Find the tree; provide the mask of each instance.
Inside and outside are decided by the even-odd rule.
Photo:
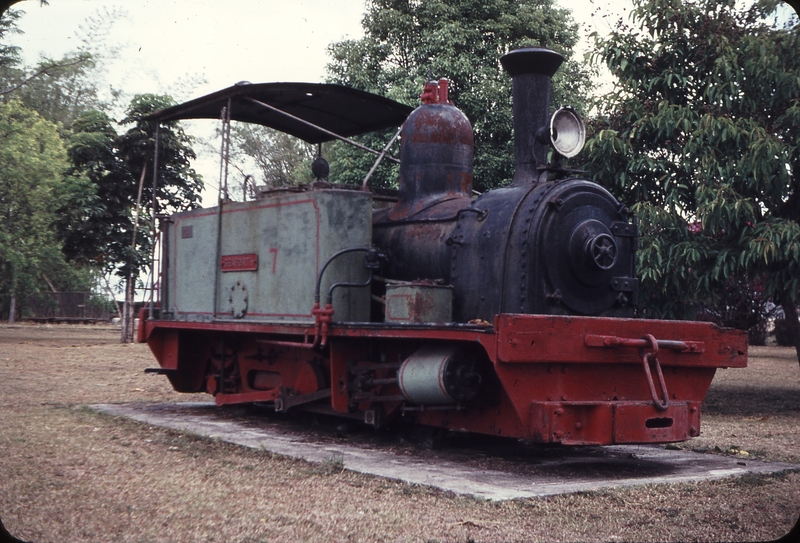
[[[597,37],[597,56],[617,78],[616,89],[601,102],[602,113],[592,124],[593,135],[587,143],[587,167],[593,176],[634,209],[640,220],[641,237],[638,258],[641,303],[645,316],[692,317],[699,303],[720,305],[726,286],[745,279],[763,286],[765,293],[783,306],[789,320],[798,328],[796,303],[800,281],[800,131],[800,56],[800,26],[795,16],[781,24],[775,19],[777,0],[762,0],[747,9],[737,9],[734,0],[635,0],[631,27],[621,23],[608,38]]]
[[[231,135],[233,156],[241,158],[250,157],[261,172],[261,183],[270,188],[295,185],[306,182],[313,181],[313,177],[310,166],[315,156],[314,147],[291,135],[263,126],[244,123],[236,123],[232,128]]]
[[[78,51],[70,53],[58,60],[43,58],[32,68],[21,65],[19,47],[2,44],[4,37],[11,34],[22,34],[16,23],[24,12],[16,10],[11,10],[0,14],[0,96],[14,95],[27,107],[36,111],[44,118],[55,123],[59,123],[67,130],[75,118],[84,110],[100,107],[101,103],[98,97],[95,75],[97,64],[95,56],[89,50],[89,40],[84,38],[84,45]],[[89,38],[98,36],[96,29],[89,29]]]
[[[123,93],[110,86],[105,92],[105,98],[101,98],[100,84],[106,63],[117,55],[117,49],[106,46],[106,39],[114,23],[121,14],[107,10],[86,19],[76,34],[78,45],[77,49],[66,54],[61,59],[42,58],[33,66],[23,65],[20,61],[18,48],[9,48],[12,52],[5,57],[0,45],[0,96],[12,95],[21,100],[26,107],[36,110],[43,118],[61,125],[65,138],[74,120],[83,112],[93,109],[110,110]],[[3,37],[3,22],[7,27],[5,34],[22,33],[16,26],[16,21],[23,12],[11,10],[0,17],[0,41]]]
[[[61,125],[63,138],[68,138],[72,123],[85,111],[96,109],[107,111],[122,109],[121,101],[125,95],[123,91],[103,82],[107,65],[119,55],[119,47],[109,46],[107,42],[115,23],[125,14],[123,10],[107,8],[86,18],[75,33],[76,49],[65,54],[59,59],[43,57],[33,66],[24,65],[20,60],[18,48],[7,48],[12,52],[4,57],[4,47],[0,45],[0,97],[12,95],[21,100],[26,107],[36,110],[43,118]],[[10,10],[4,15],[0,15],[0,42],[2,44],[3,34],[22,33],[15,23],[23,11]]]
[[[36,112],[26,108],[18,101],[0,102],[0,294],[0,304],[8,311],[9,319],[13,321],[20,307],[19,301],[29,294],[45,290],[63,290],[86,284],[86,275],[66,264],[51,226],[56,206],[57,191],[67,164],[65,151],[56,126],[40,117]]]
[[[566,62],[554,79],[552,101],[558,104],[570,103],[580,109],[590,88],[587,69],[572,58],[572,50],[578,40],[578,26],[572,21],[569,10],[557,8],[553,0],[430,0],[423,2],[407,0],[371,0],[363,21],[365,35],[362,39],[337,42],[328,48],[333,61],[327,67],[329,81],[377,93],[410,105],[418,105],[423,84],[431,75],[435,78],[446,77],[451,80],[450,97],[472,123],[475,136],[474,172],[476,190],[482,190],[510,182],[513,176],[513,148],[510,79],[500,67],[499,57],[510,49],[523,46],[540,46],[552,48],[565,56]],[[339,147],[331,161],[331,177],[359,184],[374,159],[344,151]],[[373,143],[372,148],[381,147],[392,136],[389,132]],[[384,182],[391,169],[383,171]]]
[[[72,123],[83,111],[106,107],[99,98],[96,82],[92,73],[97,65],[92,54],[88,52],[69,53],[59,60],[43,59],[34,68],[10,68],[0,72],[0,95],[8,95],[12,93],[28,107],[37,111],[41,116],[50,121],[61,125],[63,129],[69,130]]]
[[[140,174],[136,200],[133,208],[132,233],[132,243],[128,260],[120,264],[120,272],[126,276],[126,297],[123,321],[123,342],[133,341],[133,283],[141,270],[146,268],[152,251],[156,233],[139,227],[139,217],[191,209],[199,206],[203,185],[201,177],[191,168],[191,160],[197,157],[191,147],[193,139],[184,132],[177,122],[165,123],[160,130],[160,137],[156,138],[157,123],[145,120],[145,116],[176,104],[170,96],[147,94],[134,97],[120,124],[134,124],[118,141],[119,156],[125,165],[128,172]],[[154,194],[152,185],[144,183],[148,169],[151,173],[155,165],[156,153],[158,157],[157,184]],[[156,139],[160,145],[156,150]]]
[[[200,176],[191,166],[191,161],[197,157],[191,146],[194,142],[194,138],[185,133],[177,121],[161,124],[158,153],[158,184],[156,196],[157,213],[171,213],[195,208],[200,204],[203,182]],[[133,98],[120,124],[124,125],[133,124],[118,140],[119,156],[136,176],[145,168],[152,168],[155,155],[155,135],[157,123],[144,119],[148,115],[174,105],[174,99],[165,95],[143,94]],[[148,184],[144,188],[142,203],[146,211],[151,213],[153,200],[152,185]]]
[[[99,111],[84,112],[76,122],[68,148],[71,165],[63,191],[57,226],[67,257],[71,260],[101,267],[107,271],[114,270],[126,283],[126,307],[123,320],[123,342],[132,340],[133,289],[140,272],[148,268],[155,235],[146,217],[152,217],[154,212],[166,214],[199,206],[202,181],[189,162],[196,157],[191,147],[192,139],[174,122],[161,125],[158,152],[158,183],[154,198],[152,180],[155,152],[156,123],[145,120],[145,116],[175,104],[169,96],[137,95],[130,103],[120,124],[133,126],[122,135],[118,135],[108,115]]]
[[[20,59],[20,47],[8,45],[2,43],[8,35],[21,33],[16,23],[22,14],[22,12],[15,10],[10,10],[6,12],[0,11],[0,69],[6,69],[19,63]]]
[[[133,191],[131,177],[117,153],[118,135],[108,115],[99,111],[87,111],[76,120],[67,147],[70,166],[59,194],[61,204],[57,209],[56,227],[63,244],[63,251],[67,258],[80,264],[94,267],[108,273],[115,269],[118,263],[125,260],[131,242],[130,227],[130,209]]]

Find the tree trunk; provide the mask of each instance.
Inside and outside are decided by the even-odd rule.
[[[16,302],[16,296],[13,292],[10,299],[10,307],[9,311],[8,324],[15,324]]]
[[[122,322],[123,314],[118,302],[117,303],[116,297],[110,285],[108,280],[104,274],[100,274],[103,280],[108,293],[109,293],[116,309],[117,315],[120,319],[120,322]]]
[[[125,301],[127,309],[127,339],[126,343],[132,343],[134,340],[134,332],[136,315],[134,298],[135,290],[135,279],[132,275],[129,279],[126,291],[126,299]]]
[[[800,321],[798,321],[798,310],[794,298],[791,294],[785,294],[781,299],[783,309],[786,322],[790,332],[791,338],[795,346],[799,365],[800,363]]]
[[[128,310],[128,306],[127,302],[128,298],[128,284],[129,282],[127,277],[125,282],[124,299],[122,309],[120,324],[121,325],[120,338],[120,343],[128,343],[127,338],[127,330]]]
[[[134,323],[135,315],[134,292],[134,277],[130,275],[126,278],[125,289],[125,299],[123,307],[121,326],[121,343],[132,343],[134,339]]]
[[[132,343],[134,335],[134,288],[135,274],[129,271],[126,279],[125,300],[123,311],[121,343]],[[136,241],[144,180],[146,175],[146,164],[143,170],[139,182],[136,206],[134,211],[132,241],[131,246],[131,253],[136,249]],[[133,256],[131,254],[128,264],[129,270],[133,268]]]
[[[10,306],[8,322],[10,324],[15,324],[16,308],[16,303],[17,281],[16,266],[12,264],[12,280],[10,296]]]

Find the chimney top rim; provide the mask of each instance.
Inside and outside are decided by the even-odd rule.
[[[526,47],[513,50],[507,53],[500,58],[501,64],[511,77],[527,74],[538,74],[552,77],[563,62],[564,58],[562,55],[550,49],[538,47]]]

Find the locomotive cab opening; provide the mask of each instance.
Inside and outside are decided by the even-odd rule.
[[[178,213],[161,220],[158,292],[142,315],[139,340],[148,343],[160,365],[152,372],[166,374],[177,391],[210,393],[218,405],[262,402],[281,412],[299,409],[363,420],[376,427],[397,419],[440,428],[564,445],[674,442],[699,435],[701,403],[717,368],[746,366],[746,334],[705,323],[635,319],[638,285],[634,270],[639,231],[636,219],[609,191],[565,167],[565,160],[578,155],[586,137],[584,123],[572,107],[550,111],[550,82],[564,58],[544,48],[523,48],[506,53],[500,60],[511,79],[514,126],[515,171],[512,183],[477,196],[473,191],[474,134],[468,119],[450,99],[447,79],[426,82],[417,108],[351,88],[326,84],[290,83],[240,84],[150,115],[156,123],[198,118],[224,121],[219,205]],[[269,126],[317,145],[335,139],[354,144],[382,160],[399,161],[398,190],[388,191],[369,188],[370,170],[361,186],[338,186],[319,150],[312,166],[316,181],[307,186],[261,191],[253,201],[232,202],[226,196],[231,120]],[[396,130],[383,150],[364,149],[350,137],[386,128]],[[399,160],[389,156],[399,137]]]

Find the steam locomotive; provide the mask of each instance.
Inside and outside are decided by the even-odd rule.
[[[472,188],[473,132],[467,117],[449,101],[447,79],[427,83],[416,110],[376,95],[336,85],[284,83],[238,85],[153,114],[153,122],[193,118],[222,119],[228,131],[231,120],[263,124],[315,143],[402,125],[398,190],[393,194],[361,187],[342,187],[327,182],[327,165],[321,156],[313,164],[318,181],[308,186],[265,191],[252,201],[234,202],[221,198],[218,207],[178,213],[161,220],[159,298],[140,314],[139,342],[147,342],[160,366],[147,371],[166,375],[176,391],[212,393],[218,405],[253,403],[272,405],[278,413],[298,409],[349,417],[378,427],[398,418],[435,427],[569,445],[676,442],[700,435],[700,406],[717,368],[747,366],[746,334],[707,323],[634,319],[638,282],[633,269],[639,229],[634,216],[604,188],[562,167],[562,159],[577,155],[584,143],[584,124],[569,106],[550,114],[550,80],[564,59],[558,53],[538,47],[513,50],[499,60],[512,79],[516,171],[511,185],[474,196]]]

